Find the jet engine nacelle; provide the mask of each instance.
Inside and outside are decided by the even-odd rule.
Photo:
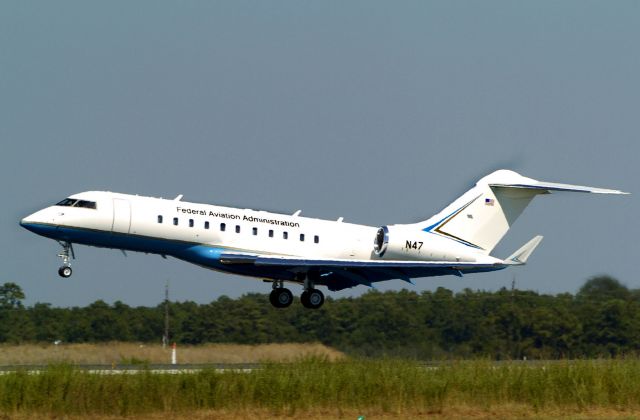
[[[451,240],[429,233],[420,230],[410,225],[397,225],[395,226],[382,226],[377,230],[373,246],[374,254],[384,260],[410,260],[433,261],[462,261],[466,262],[475,261],[475,255],[463,246]]]

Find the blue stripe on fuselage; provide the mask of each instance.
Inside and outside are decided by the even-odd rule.
[[[134,251],[147,252],[172,255],[199,244],[138,235],[65,226],[37,223],[26,223],[21,225],[31,231],[38,234],[55,240],[100,247],[114,248]]]
[[[23,227],[35,233],[55,240],[98,247],[110,248],[172,256],[179,259],[208,268],[241,275],[274,279],[292,280],[295,276],[291,272],[278,268],[257,267],[252,265],[229,265],[220,263],[220,254],[231,251],[225,248],[205,244],[114,232],[37,223],[20,223]]]

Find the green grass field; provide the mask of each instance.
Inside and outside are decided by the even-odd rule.
[[[64,365],[52,366],[40,373],[16,372],[0,375],[0,413],[16,416],[42,415],[63,416],[126,416],[207,412],[241,413],[266,412],[274,416],[297,417],[304,413],[331,413],[329,417],[359,412],[395,416],[444,413],[461,407],[479,413],[499,412],[506,407],[516,407],[518,412],[542,415],[568,413],[576,416],[582,413],[619,413],[630,416],[640,413],[640,359],[594,360],[532,364],[513,362],[497,364],[487,361],[468,361],[445,363],[436,368],[429,368],[414,362],[391,360],[341,360],[307,359],[284,364],[271,363],[250,372],[217,371],[209,370],[194,373],[164,374],[145,372],[134,374],[103,375],[93,374]]]

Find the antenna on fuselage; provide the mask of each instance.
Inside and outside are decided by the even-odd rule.
[[[294,217],[296,217],[300,215],[302,211],[303,210],[299,210],[295,211],[292,215]]]

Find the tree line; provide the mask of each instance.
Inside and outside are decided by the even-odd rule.
[[[319,310],[309,310],[295,304],[285,310],[270,306],[267,294],[248,294],[236,299],[223,296],[207,304],[191,302],[169,302],[170,323],[170,341],[185,344],[218,343],[255,344],[277,342],[320,342],[353,355],[406,357],[420,359],[485,357],[496,359],[578,358],[637,354],[640,349],[640,289],[630,289],[608,275],[589,279],[576,294],[565,293],[554,295],[504,288],[494,292],[468,289],[455,293],[445,288],[419,293],[405,290],[382,292],[373,290],[358,297],[331,299]],[[99,300],[85,307],[58,308],[46,303],[37,303],[29,307],[23,306],[24,294],[16,283],[0,284],[0,343],[51,342],[59,340],[66,343],[122,341],[160,342],[164,332],[164,302],[152,307],[132,307],[118,301],[111,305]]]

